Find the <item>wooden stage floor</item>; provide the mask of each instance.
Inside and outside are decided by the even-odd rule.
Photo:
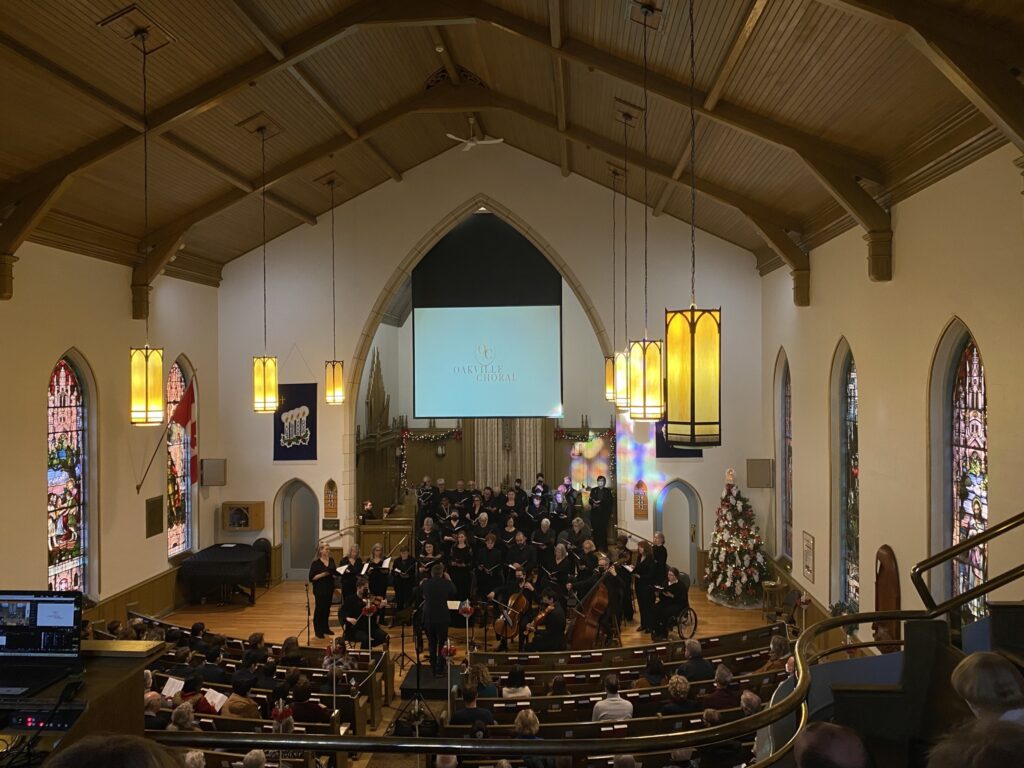
[[[280,643],[288,636],[297,636],[302,644],[306,645],[306,603],[304,582],[286,581],[266,590],[258,590],[255,606],[244,603],[242,596],[236,596],[237,603],[219,606],[215,604],[189,605],[166,616],[166,620],[186,627],[197,621],[203,621],[210,631],[244,639],[254,632],[263,632],[268,642]],[[692,586],[689,597],[690,602],[698,616],[698,637],[728,633],[756,627],[764,624],[760,610],[731,609],[710,602],[704,590]],[[638,645],[650,642],[649,636],[639,634],[636,621],[622,628],[622,641],[624,645]],[[460,652],[459,661],[465,651],[465,629],[461,626],[453,626],[450,635]],[[391,648],[394,653],[399,649],[399,629],[388,630],[392,636]],[[311,632],[309,645],[326,647],[327,639],[319,640]],[[482,628],[473,629],[473,640],[479,644],[484,640]],[[331,626],[337,631],[336,608],[331,615]],[[493,635],[488,634],[488,647],[497,647]]]

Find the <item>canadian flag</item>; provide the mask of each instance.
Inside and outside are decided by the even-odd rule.
[[[176,406],[171,416],[171,421],[181,426],[189,437],[190,481],[193,485],[199,481],[195,409],[195,397],[194,382],[190,382],[185,392]]]

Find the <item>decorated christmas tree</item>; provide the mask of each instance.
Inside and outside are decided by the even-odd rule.
[[[709,596],[714,601],[733,606],[759,604],[762,599],[762,582],[768,576],[767,560],[762,550],[763,543],[749,500],[743,496],[735,482],[735,473],[732,468],[726,472],[725,486],[716,515],[715,529],[712,537],[705,577]]]

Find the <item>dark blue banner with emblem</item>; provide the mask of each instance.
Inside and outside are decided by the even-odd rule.
[[[279,406],[274,418],[274,444],[273,457],[274,461],[315,461],[317,457],[317,383],[306,383],[302,384],[279,384]]]

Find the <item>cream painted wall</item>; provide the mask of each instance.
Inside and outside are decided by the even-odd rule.
[[[97,389],[91,393],[91,415],[98,442],[98,458],[92,465],[96,475],[89,511],[93,525],[93,557],[92,596],[106,597],[168,569],[165,535],[145,539],[144,499],[164,493],[166,452],[161,448],[140,494],[134,489],[163,433],[159,428],[131,427],[128,422],[128,347],[145,342],[145,323],[131,320],[130,269],[48,247],[27,244],[18,250],[14,299],[0,303],[0,359],[4,363],[0,381],[0,416],[5,444],[0,469],[3,499],[0,505],[4,557],[0,557],[0,583],[10,588],[38,588],[46,586],[46,388],[53,365],[72,346],[88,364]],[[196,370],[200,410],[199,437],[201,454],[209,456],[219,453],[217,306],[217,289],[162,277],[156,280],[152,296],[151,345],[165,347],[165,372],[180,353],[186,355]],[[212,516],[218,497],[200,490],[197,521],[200,544],[213,543]]]
[[[902,597],[905,608],[921,605],[909,579],[910,567],[928,555],[930,515],[929,484],[928,390],[934,350],[953,315],[963,319],[979,344],[986,370],[989,411],[991,520],[995,523],[1022,511],[1019,499],[1021,469],[1024,465],[1024,401],[1021,397],[1024,366],[1020,334],[1024,328],[1024,224],[1020,211],[1021,175],[1012,163],[1017,153],[1007,146],[894,207],[895,257],[893,282],[869,283],[860,231],[849,231],[811,254],[811,307],[798,309],[792,305],[790,279],[781,269],[763,280],[762,400],[764,451],[772,454],[775,405],[773,373],[780,347],[785,347],[792,373],[794,453],[794,576],[824,605],[838,599],[830,584],[830,440],[829,377],[835,346],[844,335],[856,359],[859,378],[862,608],[874,607],[873,562],[878,547],[886,543],[894,548],[902,576]],[[1020,563],[1024,535],[991,548],[990,574]],[[802,530],[815,537],[816,569],[814,584],[807,583],[799,573]]]
[[[368,316],[389,280],[397,283],[404,276],[395,272],[416,248],[433,244],[426,239],[451,215],[482,193],[509,211],[567,265],[582,291],[581,306],[594,305],[607,334],[611,335],[611,282],[607,267],[611,229],[607,214],[611,191],[576,176],[562,178],[557,168],[504,145],[471,154],[447,152],[408,172],[401,183],[387,182],[338,208],[338,352],[350,361]],[[321,409],[319,459],[315,465],[283,466],[270,463],[270,418],[254,415],[248,405],[249,358],[262,350],[261,256],[255,251],[227,265],[220,290],[221,406],[230,471],[225,495],[271,501],[284,482],[297,475],[317,489],[332,475],[340,481],[342,518],[347,519],[353,512],[352,417],[342,409]],[[728,447],[711,451],[703,463],[668,462],[665,472],[692,480],[704,497],[717,498],[725,466],[738,466],[760,446],[760,298],[760,284],[751,253],[699,231],[698,299],[725,307],[727,348],[724,361],[729,378],[724,387]],[[269,349],[282,359],[281,381],[320,381],[322,361],[330,351],[329,228],[301,226],[270,243],[268,250]],[[674,219],[662,217],[650,220],[650,329],[660,335],[665,305],[682,306],[689,300],[689,272],[681,267],[689,240],[689,227]],[[642,235],[640,226],[630,227],[630,335],[642,333],[641,271]],[[640,222],[640,206],[632,205],[631,222]]]

